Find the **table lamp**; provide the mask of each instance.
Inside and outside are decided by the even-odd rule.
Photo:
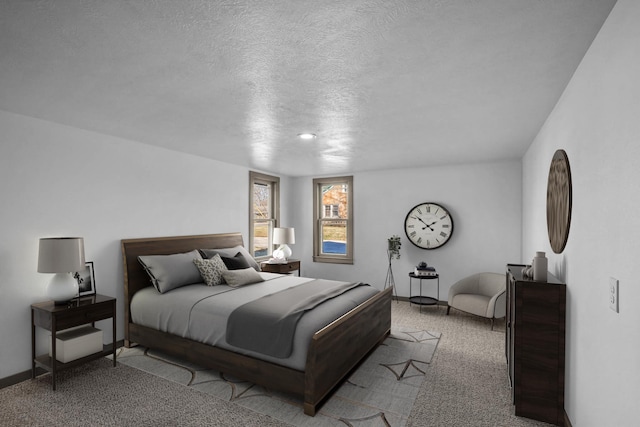
[[[47,296],[54,301],[56,305],[60,305],[65,304],[74,298],[78,296],[78,284],[72,273],[82,270],[85,265],[84,243],[83,238],[77,237],[58,237],[56,238],[40,238],[39,245],[38,272],[43,273],[55,273],[46,289]]]
[[[273,243],[280,246],[273,254],[274,258],[279,259],[287,259],[292,256],[292,251],[287,244],[295,244],[295,237],[294,228],[288,227],[290,228],[274,228],[274,232]]]

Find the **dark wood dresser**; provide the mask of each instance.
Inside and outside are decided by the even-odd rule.
[[[512,391],[512,397],[516,415],[563,426],[564,421],[565,348],[566,285],[549,273],[546,283],[523,277],[522,272],[523,264],[507,264],[507,283],[506,343],[505,348]]]

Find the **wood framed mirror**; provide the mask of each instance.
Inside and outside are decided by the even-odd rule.
[[[563,149],[559,149],[554,153],[549,170],[547,189],[547,224],[549,241],[553,251],[558,254],[563,252],[567,242],[570,228],[572,208],[572,185],[571,172],[567,154]]]

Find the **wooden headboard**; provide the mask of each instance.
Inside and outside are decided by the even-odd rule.
[[[228,248],[238,246],[243,246],[242,234],[238,232],[230,233],[201,235],[145,238],[121,240],[124,268],[125,325],[125,331],[129,331],[127,326],[130,321],[130,300],[136,292],[151,285],[149,277],[137,259],[141,255],[164,255],[187,252],[197,249],[203,249]]]

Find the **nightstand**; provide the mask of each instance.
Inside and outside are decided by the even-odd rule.
[[[261,265],[261,270],[267,272],[285,274],[290,274],[297,269],[298,273],[298,276],[300,276],[300,270],[301,266],[300,260],[290,259],[285,263],[278,263],[270,264],[264,261]]]
[[[60,371],[75,367],[87,362],[112,354],[114,368],[116,364],[116,298],[100,295],[93,295],[74,299],[69,304],[63,305],[55,305],[53,301],[31,304],[32,352],[32,378],[36,378],[36,367],[41,367],[52,374],[52,389],[56,391],[56,374]],[[94,325],[96,321],[112,318],[113,326],[112,344],[104,345],[102,351],[64,363],[57,360],[56,347],[56,337],[59,331],[73,327],[88,324]],[[36,326],[51,331],[51,356],[47,353],[36,357]]]

